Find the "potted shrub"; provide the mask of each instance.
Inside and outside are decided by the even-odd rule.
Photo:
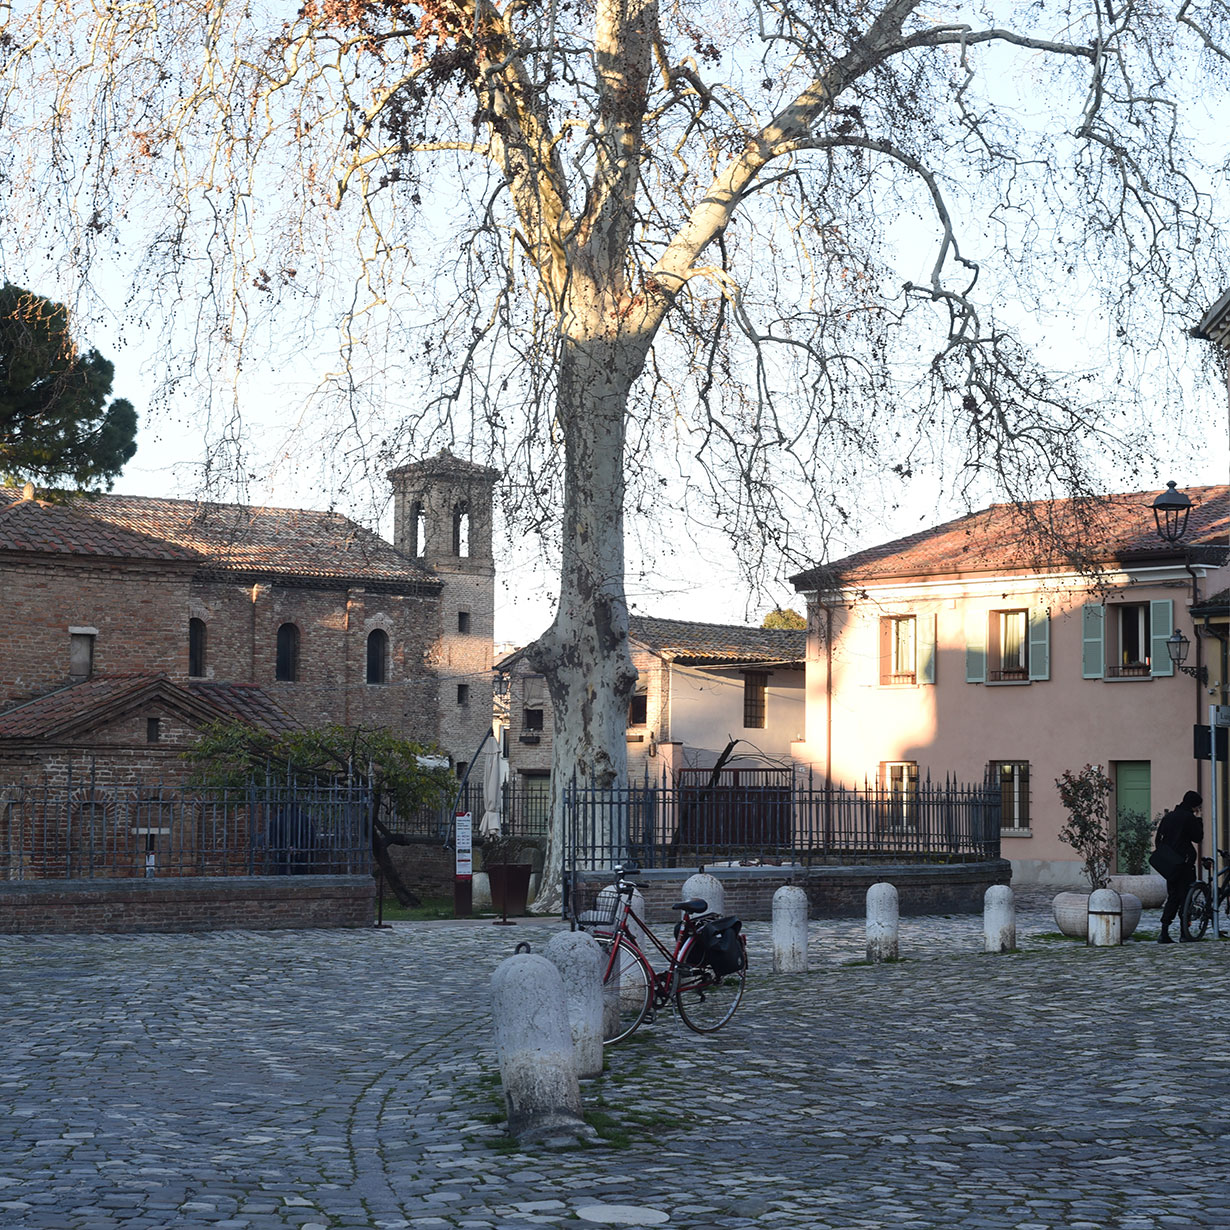
[[[1068,820],[1059,832],[1060,839],[1074,850],[1081,860],[1091,891],[1109,887],[1113,848],[1110,829],[1109,800],[1113,788],[1110,780],[1101,767],[1087,764],[1076,773],[1067,770],[1056,780],[1061,802],[1068,813]],[[1055,896],[1052,907],[1056,924],[1062,933],[1079,938],[1087,938],[1089,892],[1063,892]],[[1134,931],[1139,921],[1142,905],[1138,897],[1130,893],[1120,893],[1122,904],[1122,935],[1125,939]]]
[[[528,911],[529,890],[532,867],[533,843],[513,836],[501,836],[485,838],[480,848],[482,868],[488,878],[492,909],[503,915],[523,915]]]
[[[1128,811],[1119,815],[1117,841],[1119,873],[1109,877],[1110,886],[1122,894],[1126,892],[1140,898],[1144,908],[1158,908],[1164,903],[1167,892],[1166,880],[1147,865],[1147,858],[1152,847],[1156,821],[1151,821],[1144,812]]]

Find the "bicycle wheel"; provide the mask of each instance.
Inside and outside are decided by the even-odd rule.
[[[652,988],[649,973],[642,958],[624,940],[599,939],[603,954],[603,965],[606,972],[603,984],[603,1023],[604,1045],[612,1045],[621,1041],[633,1033],[649,1012],[652,998]],[[612,944],[617,944],[614,962],[609,961]]]
[[[1189,887],[1181,911],[1181,921],[1184,932],[1198,940],[1204,936],[1212,916],[1211,895],[1209,887],[1206,883],[1198,881]]]
[[[677,970],[674,999],[679,1015],[687,1027],[698,1033],[715,1032],[730,1020],[742,1000],[746,976],[746,954],[742,966],[738,971],[722,975],[717,973],[709,966],[692,967],[682,966]]]

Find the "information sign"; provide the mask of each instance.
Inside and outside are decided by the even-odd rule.
[[[472,873],[472,815],[468,812],[456,814],[456,840],[455,844],[456,854],[455,875],[459,877],[469,877]]]

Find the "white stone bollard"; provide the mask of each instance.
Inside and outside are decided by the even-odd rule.
[[[481,911],[488,912],[493,909],[490,887],[489,875],[485,872],[474,872],[472,879],[472,910],[476,913]]]
[[[580,1092],[561,976],[555,965],[544,957],[527,953],[509,957],[496,968],[491,983],[495,1045],[505,1097],[509,1132],[521,1140],[550,1144],[571,1142],[596,1135],[582,1120]]]
[[[1015,908],[1013,891],[1008,885],[992,885],[986,891],[984,897],[984,951],[991,953],[1003,953],[1016,951]]]
[[[721,915],[725,913],[724,890],[720,881],[715,877],[707,873],[697,873],[685,879],[681,891],[681,901],[699,897],[707,902],[708,912]]]
[[[783,886],[776,891],[772,900],[773,971],[783,973],[805,972],[807,968],[808,922],[808,903],[806,892],[799,886]]]
[[[886,883],[876,883],[868,889],[866,897],[866,909],[867,961],[874,963],[897,960],[899,955],[898,944],[898,926],[899,914],[898,893],[893,885]]]
[[[1119,946],[1122,942],[1122,904],[1119,893],[1107,888],[1094,891],[1089,897],[1087,943],[1091,946]]]
[[[603,990],[604,954],[598,942],[586,932],[558,932],[545,946],[544,954],[559,970],[563,984],[568,1020],[573,1044],[576,1069],[579,1078],[598,1076],[603,1070]]]

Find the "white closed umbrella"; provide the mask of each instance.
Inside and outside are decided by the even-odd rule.
[[[502,782],[503,773],[502,762],[497,743],[488,753],[483,773],[483,798],[484,808],[479,827],[479,833],[483,838],[499,836],[501,830]]]

